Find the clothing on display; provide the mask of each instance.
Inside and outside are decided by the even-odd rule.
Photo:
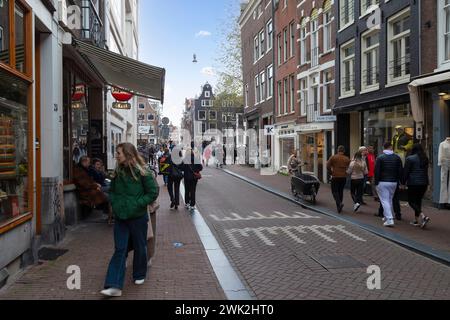
[[[450,204],[450,137],[449,137],[440,144],[438,159],[438,164],[441,168],[441,185],[440,200],[440,204]]]

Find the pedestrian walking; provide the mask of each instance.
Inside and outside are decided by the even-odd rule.
[[[180,187],[181,181],[183,177],[183,172],[181,166],[182,153],[181,150],[177,149],[175,145],[173,145],[173,152],[179,152],[179,157],[180,161],[178,164],[174,162],[172,158],[172,154],[168,153],[166,163],[170,164],[169,165],[168,172],[168,185],[167,185],[170,198],[170,209],[178,210],[180,203]]]
[[[154,145],[151,145],[149,148],[149,164],[152,166],[154,166],[155,156],[155,149]]]
[[[147,274],[147,266],[148,262],[147,251],[147,235],[149,218],[147,208],[152,203],[157,200],[159,193],[159,188],[152,174],[145,171],[145,161],[139,156],[135,146],[129,143],[124,143],[117,146],[117,165],[113,177],[110,190],[110,196],[113,213],[115,216],[114,235],[115,251],[108,268],[104,288],[101,294],[110,297],[118,297],[122,295],[126,270],[126,262],[129,246],[129,241],[131,240],[134,252],[133,267],[133,277],[135,285],[142,285],[145,281]]]
[[[183,162],[183,166],[185,190],[185,205],[188,210],[195,210],[196,204],[196,190],[198,182],[201,178],[201,173],[200,173],[203,169],[201,162],[201,157],[199,153],[194,149],[194,143],[191,143],[191,148],[187,150]]]
[[[169,163],[170,152],[169,148],[165,145],[163,155],[160,157],[158,161],[159,165],[159,175],[163,176],[164,185],[168,187],[168,183],[170,172],[170,161]]]
[[[365,181],[365,177],[368,173],[367,165],[363,157],[362,151],[359,151],[355,154],[354,158],[351,162],[347,171],[351,178],[351,194],[354,204],[354,212],[356,213],[359,209],[363,203],[364,187]]]
[[[408,202],[410,206],[415,212],[415,219],[411,224],[414,226],[419,226],[424,229],[430,221],[430,218],[424,215],[422,211],[422,200],[428,188],[429,182],[428,174],[429,160],[425,153],[421,144],[415,144],[412,149],[411,156],[406,158],[404,173],[404,182],[408,189]],[[422,221],[419,223],[419,218]]]
[[[397,189],[403,177],[402,173],[403,169],[402,161],[400,157],[394,153],[392,143],[388,142],[384,146],[383,154],[378,157],[375,168],[375,183],[377,187],[377,190],[383,209],[384,218],[383,219],[385,227],[393,227],[395,224],[393,214],[393,199]]]
[[[206,146],[204,150],[203,155],[204,162],[207,168],[209,166],[209,162],[212,154],[212,145],[210,144]]]
[[[343,200],[343,194],[344,190],[347,180],[347,170],[350,164],[350,160],[345,154],[345,146],[338,146],[338,153],[330,158],[327,164],[327,169],[332,173],[332,179],[331,184],[333,196],[335,200],[337,208],[338,213],[341,213],[344,207]]]
[[[376,191],[374,180],[375,169],[376,157],[374,150],[374,147],[370,145],[367,149],[368,153],[366,157],[366,161],[368,169],[368,171],[367,180],[370,185],[372,196],[373,196],[375,201],[379,201]]]

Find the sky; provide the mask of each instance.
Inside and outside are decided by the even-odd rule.
[[[211,74],[211,70],[220,70],[220,66],[216,58],[219,52],[219,45],[223,32],[221,27],[229,16],[229,12],[232,7],[239,11],[238,0],[141,0],[140,4],[139,39],[140,37],[139,60],[145,63],[167,69],[166,70],[164,108],[163,115],[168,117],[174,125],[179,126],[184,108],[185,98],[193,98],[201,93],[201,86],[207,82],[214,86],[217,81],[217,77]],[[193,54],[196,54],[198,63],[193,64]]]

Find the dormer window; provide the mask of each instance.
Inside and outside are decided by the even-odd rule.
[[[210,91],[205,91],[205,96],[206,98],[210,98],[211,96],[211,95]]]

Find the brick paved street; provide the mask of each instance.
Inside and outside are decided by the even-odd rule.
[[[425,230],[412,227],[410,224],[414,216],[413,210],[405,203],[402,203],[402,209],[403,221],[396,221],[396,227],[392,230],[385,229],[385,232],[401,235],[416,242],[425,244],[435,249],[450,253],[450,211],[446,210],[439,210],[429,205],[424,205],[424,212],[433,220]],[[226,169],[270,187],[290,195],[290,188],[289,177],[278,175],[269,176],[261,175],[259,170],[245,166],[227,166]],[[343,215],[357,220],[363,223],[377,227],[383,228],[380,219],[373,215],[378,212],[379,203],[374,201],[372,197],[364,197],[368,205],[361,207],[358,214],[353,214],[353,202],[351,198],[349,190],[345,190],[344,197],[345,209],[344,207]],[[336,213],[336,206],[333,199],[330,186],[322,184],[317,199],[317,207],[322,207]]]
[[[198,203],[199,209],[241,275],[258,299],[440,299],[450,299],[450,268],[403,248],[351,225],[322,215],[305,210],[294,204],[254,187],[219,170],[209,169],[205,172],[210,176],[200,183],[198,193]],[[382,278],[382,290],[371,291],[367,289],[367,269],[368,265],[377,265],[381,268]]]
[[[177,212],[168,210],[168,201],[167,191],[161,186],[161,209],[157,216],[157,246],[156,255],[145,285],[137,287],[132,282],[131,270],[132,262],[132,254],[128,260],[127,278],[122,299],[191,300],[208,300],[225,299],[225,296],[214,274],[199,238],[188,214],[183,209]],[[55,262],[45,262],[40,265],[29,268],[9,289],[0,291],[0,299],[68,299],[103,299],[99,292],[103,287],[107,267],[113,252],[113,228],[104,223],[82,223],[69,233],[66,239],[59,247],[70,250]],[[66,272],[66,268],[71,265],[78,265],[81,269],[81,291],[71,291],[66,288],[66,281],[69,276]],[[180,242],[185,245],[180,248],[174,248],[174,242]]]

